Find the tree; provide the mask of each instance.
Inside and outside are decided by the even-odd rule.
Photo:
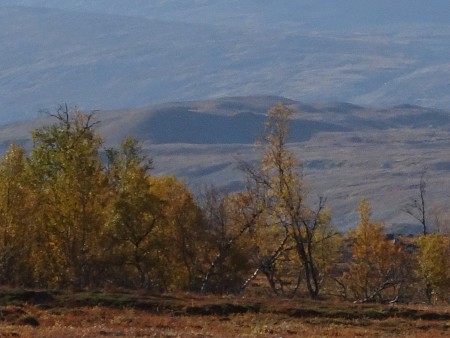
[[[321,228],[329,227],[330,218],[326,216],[325,199],[320,198],[316,210],[307,205],[307,192],[304,186],[302,172],[298,168],[297,160],[292,152],[287,149],[287,140],[289,128],[289,121],[294,111],[280,103],[268,112],[268,119],[265,126],[265,137],[261,144],[264,151],[259,169],[244,163],[242,167],[247,174],[249,194],[258,196],[258,203],[262,205],[264,211],[259,218],[257,231],[271,233],[267,239],[267,243],[273,243],[263,256],[262,267],[267,268],[267,262],[271,263],[270,269],[275,268],[282,261],[292,266],[297,266],[296,271],[289,267],[290,273],[294,272],[296,281],[291,294],[295,293],[299,282],[304,279],[309,294],[313,299],[318,296],[322,280],[321,276],[323,272],[318,264],[316,252],[318,248],[317,235]],[[335,233],[332,231],[331,235],[319,241],[321,246],[325,246]],[[278,279],[287,274],[282,269]],[[292,275],[288,283],[292,284]],[[290,252],[291,251],[295,253],[295,258]],[[269,284],[271,278],[269,273]],[[285,283],[280,280],[281,284]]]
[[[353,241],[352,256],[352,260],[349,267],[349,271],[344,275],[344,282],[352,293],[354,298],[359,302],[386,301],[387,296],[391,300],[397,299],[400,285],[403,283],[408,273],[407,257],[401,247],[388,240],[384,234],[384,224],[371,221],[371,206],[367,200],[361,200],[359,207],[360,221],[355,230],[351,232],[350,236]]]
[[[155,237],[156,263],[156,269],[155,279],[159,279],[165,291],[170,290],[195,290],[201,277],[202,258],[205,252],[206,242],[205,230],[201,212],[192,194],[185,183],[172,176],[153,176],[149,179],[152,193],[161,201],[161,217],[156,223],[153,233]]]
[[[125,279],[124,285],[152,289],[164,288],[158,281],[152,278],[152,270],[157,262],[155,260],[157,256],[153,233],[158,220],[162,217],[160,200],[152,192],[148,172],[152,166],[151,160],[146,157],[139,142],[133,138],[126,138],[122,143],[119,149],[107,149],[108,165],[108,174],[110,191],[113,196],[110,214],[106,232],[111,253],[109,263],[116,267],[117,271],[114,278],[120,277]],[[128,276],[122,276],[126,270]]]
[[[315,247],[314,254],[314,259],[318,268],[319,274],[319,280],[323,283],[328,278],[334,279],[332,275],[335,269],[336,265],[341,260],[343,243],[343,236],[339,233],[336,230],[331,224],[331,213],[329,209],[326,209],[321,215],[322,220],[320,220],[318,229],[314,234],[313,242]]]
[[[426,182],[425,180],[426,170],[424,170],[421,175],[419,185],[419,194],[418,198],[414,199],[411,203],[407,204],[404,210],[407,213],[418,221],[419,221],[422,226],[422,232],[425,236],[428,232],[427,228],[428,226],[427,210],[426,199]]]
[[[205,258],[206,267],[200,288],[200,292],[226,293],[230,292],[237,293],[241,291],[241,287],[250,268],[250,264],[249,254],[252,249],[249,240],[248,235],[255,223],[257,215],[251,209],[251,205],[248,199],[249,196],[244,193],[221,195],[213,188],[207,191],[202,211],[206,229],[206,233],[208,244],[208,251]]]
[[[103,166],[98,150],[103,141],[94,128],[97,123],[93,113],[85,114],[76,109],[69,109],[65,106],[60,106],[56,113],[50,115],[55,119],[55,123],[35,130],[32,135],[34,144],[30,159],[33,187],[38,197],[39,211],[35,216],[41,248],[37,272],[43,284],[48,285],[70,286],[76,288],[83,287],[96,281],[96,262],[101,252],[100,238],[104,223],[104,213],[107,196],[106,178],[103,172]]]
[[[20,147],[12,143],[0,161],[0,283],[19,286],[26,285],[32,285],[34,265],[33,262],[33,252],[35,248],[35,229],[33,226],[33,216],[36,206],[35,201],[28,178],[28,165],[25,151]]]
[[[429,302],[433,301],[433,295],[436,299],[445,297],[450,289],[450,263],[449,259],[450,255],[450,239],[445,235],[437,233],[420,236],[417,240],[417,243],[419,247],[419,251],[417,257],[419,270],[418,268],[419,275],[424,282],[426,295]]]

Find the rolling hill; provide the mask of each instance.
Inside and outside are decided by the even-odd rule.
[[[143,108],[126,110],[99,111],[95,114],[100,122],[99,130],[104,137],[107,146],[115,146],[125,137],[130,135],[142,140],[145,150],[155,161],[155,174],[170,174],[185,179],[194,191],[198,192],[207,185],[212,184],[226,190],[237,190],[243,188],[244,178],[237,165],[239,160],[254,161],[259,157],[254,145],[263,132],[266,111],[278,102],[295,106],[297,110],[292,122],[289,149],[293,150],[301,160],[312,202],[319,196],[325,196],[332,209],[334,222],[339,228],[344,229],[354,226],[357,220],[357,206],[360,199],[367,198],[373,202],[375,218],[383,220],[396,231],[420,231],[413,219],[402,210],[407,203],[417,196],[420,175],[426,168],[427,196],[430,205],[446,207],[449,199],[450,163],[448,156],[450,152],[450,112],[411,105],[401,105],[386,109],[370,109],[346,103],[310,104],[275,96],[253,96],[249,97],[229,97],[213,100],[178,102],[154,105]],[[3,150],[12,140],[30,149],[31,143],[29,131],[43,124],[52,122],[46,116],[37,119],[14,122],[0,127],[0,144]]]

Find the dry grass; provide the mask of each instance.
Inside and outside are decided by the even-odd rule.
[[[114,300],[114,294],[85,294],[58,295],[50,302],[43,304],[31,304],[34,302],[12,302],[1,307],[0,324],[0,337],[396,337],[446,337],[450,335],[450,310],[446,307],[434,307],[421,305],[407,306],[358,305],[341,302],[325,301],[286,300],[263,298],[218,297],[190,295],[159,296],[118,294],[117,299],[121,302],[105,305],[91,305],[96,301],[100,303]],[[39,325],[34,327],[30,318],[35,319]],[[193,314],[203,312],[209,315]]]

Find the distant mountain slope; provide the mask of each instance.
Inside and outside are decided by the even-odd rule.
[[[447,0],[435,0],[431,3],[413,1],[409,0],[367,0],[363,2],[359,0],[342,0],[337,7],[334,0],[305,0],[280,3],[272,1],[256,0],[207,0],[186,2],[178,0],[152,1],[144,0],[74,0],[70,1],[46,0],[3,0],[2,4],[9,5],[55,8],[74,11],[120,15],[149,18],[160,18],[167,20],[201,23],[226,24],[231,26],[238,24],[250,24],[260,26],[262,21],[268,22],[272,24],[281,21],[295,22],[300,19],[304,24],[315,25],[317,29],[332,29],[359,26],[363,25],[370,28],[408,23],[447,23],[450,12]]]
[[[274,94],[308,102],[343,101],[369,106],[393,106],[407,102],[423,106],[445,108],[450,106],[450,28],[450,7],[446,0],[427,2],[372,0],[365,1],[349,0],[341,1],[338,6],[331,0],[313,0],[282,2],[254,0],[248,1],[227,0],[184,1],[178,0],[158,1],[136,0],[59,1],[53,0],[2,0],[0,7],[0,121],[9,121],[35,117],[38,111],[66,101],[88,109],[106,109],[138,107],[157,103],[241,95]]]
[[[356,209],[360,198],[369,198],[373,203],[375,216],[397,229],[404,228],[415,231],[414,221],[401,210],[406,203],[416,196],[421,172],[427,168],[427,194],[430,204],[439,204],[446,208],[450,183],[450,162],[447,157],[450,152],[450,112],[411,105],[404,105],[382,110],[369,109],[347,103],[309,104],[274,96],[254,96],[250,97],[231,97],[213,100],[168,103],[130,110],[98,111],[96,115],[101,122],[99,130],[105,138],[106,146],[116,146],[125,136],[134,136],[142,140],[145,149],[155,162],[155,174],[170,174],[185,179],[194,191],[198,192],[202,186],[213,184],[227,190],[237,190],[243,188],[244,178],[237,165],[239,160],[254,162],[259,156],[254,144],[262,134],[267,110],[278,102],[294,106],[297,110],[292,122],[289,148],[295,152],[301,160],[312,200],[319,195],[326,196],[331,207],[335,224],[344,229],[355,225],[357,218]],[[4,150],[11,141],[31,148],[29,131],[52,121],[45,117],[0,126],[0,147]]]

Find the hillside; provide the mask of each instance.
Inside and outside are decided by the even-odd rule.
[[[99,130],[104,137],[107,146],[116,145],[125,137],[131,135],[141,139],[149,155],[154,158],[155,174],[169,174],[186,179],[192,189],[197,193],[206,185],[213,184],[230,191],[243,188],[244,178],[237,165],[239,160],[253,161],[258,157],[254,145],[263,131],[263,125],[266,111],[279,101],[296,106],[298,111],[291,124],[290,148],[295,151],[303,163],[305,178],[309,183],[311,197],[326,196],[332,209],[335,224],[342,229],[354,226],[357,219],[356,208],[360,198],[368,198],[373,202],[375,218],[386,220],[387,225],[401,231],[406,226],[412,232],[421,227],[408,226],[415,223],[402,209],[406,203],[417,196],[419,179],[422,172],[426,167],[427,195],[430,204],[446,206],[448,202],[448,191],[450,179],[450,162],[447,157],[450,150],[450,112],[409,105],[404,105],[382,110],[369,109],[345,103],[317,104],[308,104],[273,96],[255,96],[251,97],[232,97],[213,100],[170,103],[129,110],[99,111],[96,116],[101,122]],[[0,143],[3,151],[12,140],[30,149],[31,144],[29,131],[51,121],[43,116],[38,119],[7,124],[0,127]]]
[[[37,111],[53,107],[56,103],[68,101],[87,109],[108,109],[137,107],[176,100],[191,100],[239,95],[274,94],[308,102],[327,101],[342,101],[377,107],[392,106],[407,102],[430,107],[445,108],[450,106],[449,81],[450,67],[447,56],[450,52],[449,7],[447,1],[439,0],[428,3],[405,1],[365,1],[347,0],[338,6],[329,0],[321,0],[279,3],[271,1],[234,1],[214,0],[187,2],[178,0],[160,1],[132,0],[90,1],[84,0],[65,2],[50,0],[3,0],[0,5],[0,43],[2,47],[0,59],[0,121],[10,121],[35,117]]]

